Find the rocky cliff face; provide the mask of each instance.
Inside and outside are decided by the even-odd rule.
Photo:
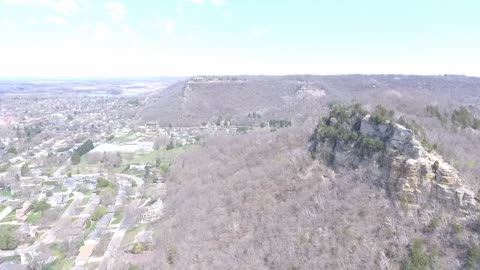
[[[372,168],[371,175],[394,198],[410,206],[431,204],[435,206],[439,204],[463,214],[468,214],[478,209],[473,190],[463,184],[456,170],[433,151],[429,151],[416,139],[413,131],[386,119],[385,112],[378,112],[372,115],[368,114],[359,107],[355,108],[338,107],[332,110],[329,116],[322,119],[312,138],[312,155],[316,158],[325,160],[338,170],[366,167]]]

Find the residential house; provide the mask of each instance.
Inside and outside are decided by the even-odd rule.
[[[49,197],[48,199],[48,203],[53,207],[64,207],[68,199],[66,195],[65,194],[57,193],[53,193],[53,196]]]
[[[25,201],[22,206],[22,208],[16,210],[16,218],[20,221],[26,222],[24,221],[26,221],[28,217],[28,213],[30,212],[31,208],[31,204],[29,201]]]
[[[97,243],[92,244],[94,243],[87,244],[87,242],[84,246],[80,247],[79,253],[75,261],[75,266],[82,266],[88,263],[88,261],[93,252],[94,251],[97,244]]]

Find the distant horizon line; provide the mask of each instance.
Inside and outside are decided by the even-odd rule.
[[[134,80],[157,79],[183,79],[199,77],[276,77],[299,76],[407,76],[430,77],[445,77],[449,76],[454,77],[465,77],[480,78],[480,75],[455,74],[451,73],[435,74],[425,74],[403,73],[348,73],[326,74],[302,73],[292,73],[290,74],[208,74],[186,75],[146,75],[130,76],[132,75],[125,76],[121,75],[103,76],[78,76],[74,75],[62,76],[0,76],[0,81],[6,81],[45,80],[66,80],[64,81],[73,80]]]

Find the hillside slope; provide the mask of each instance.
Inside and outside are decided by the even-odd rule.
[[[152,256],[140,266],[145,269],[262,269],[477,269],[480,258],[478,227],[479,219],[477,215],[455,216],[441,207],[403,207],[400,201],[376,184],[376,179],[369,177],[369,170],[351,169],[340,172],[311,157],[308,140],[311,130],[297,127],[272,132],[262,131],[213,138],[200,147],[182,156],[174,165],[167,183],[168,195],[165,202],[166,212],[164,217],[156,226],[156,244],[151,252]]]
[[[366,104],[370,103],[374,105],[379,103],[401,112],[410,113],[418,110],[427,103],[434,101],[438,104],[447,105],[459,105],[480,104],[480,78],[459,76],[416,76],[394,75],[354,75],[320,76],[301,75],[277,77],[267,76],[208,77],[196,77],[176,84],[167,89],[149,97],[146,107],[141,114],[142,118],[147,121],[156,121],[163,125],[198,125],[209,122],[213,123],[220,117],[233,119],[233,124],[241,124],[253,122],[247,115],[255,112],[262,116],[257,122],[279,119],[301,120],[325,111],[326,105],[332,102],[349,102],[353,100]]]
[[[331,104],[359,102],[367,109],[373,109],[376,105],[381,104],[390,110],[395,110],[398,116],[411,125],[421,127],[420,141],[426,140],[436,147],[445,160],[456,168],[463,179],[476,193],[480,188],[480,181],[476,180],[480,172],[480,157],[477,150],[480,143],[480,130],[459,127],[450,120],[457,111],[462,117],[465,113],[459,108],[467,109],[478,118],[477,121],[480,125],[480,78],[460,76],[420,76],[398,75],[358,75],[314,76],[284,76],[280,77],[262,76],[216,77],[198,77],[174,84],[165,90],[148,97],[147,101],[140,114],[144,121],[155,121],[162,125],[187,126],[197,126],[208,123],[215,125],[219,119],[231,119],[232,125],[255,125],[268,124],[270,120],[291,120],[294,126],[317,122],[320,116],[327,112]]]

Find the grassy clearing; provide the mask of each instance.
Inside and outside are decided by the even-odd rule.
[[[1,225],[0,228],[0,234],[7,233],[11,233],[16,231],[19,227],[19,225]]]
[[[172,163],[176,157],[184,152],[189,148],[195,146],[187,146],[183,147],[176,147],[170,150],[166,150],[164,146],[160,149],[149,152],[144,152],[140,151],[136,153],[132,154],[122,154],[122,164],[117,167],[104,168],[104,164],[99,163],[95,164],[89,164],[85,155],[80,158],[80,163],[76,165],[71,167],[71,172],[90,173],[99,173],[103,172],[114,173],[120,173],[124,172],[127,166],[131,164],[145,164],[147,163],[156,164],[156,160],[159,159],[163,164]]]
[[[119,224],[123,217],[123,213],[121,212],[116,212],[114,215],[113,219],[111,224],[113,224],[111,225]]]
[[[150,163],[155,164],[157,158],[161,160],[162,164],[164,162],[171,162],[178,156],[185,151],[188,147],[176,147],[176,148],[169,150],[163,149],[155,150],[149,153],[139,153],[134,156],[132,160],[128,160],[128,164],[137,163],[141,164]]]
[[[59,185],[59,182],[58,181],[48,180],[47,181],[43,181],[42,184],[42,185],[47,186],[55,186]]]
[[[134,133],[130,133],[122,136],[115,136],[112,140],[108,141],[111,143],[118,142],[116,143],[121,143],[130,142],[136,140],[138,138]]]
[[[29,215],[26,221],[27,223],[34,224],[38,223],[39,221],[42,217],[42,211],[33,212],[33,210]]]
[[[80,163],[74,166],[73,165],[71,170],[74,172],[87,173],[96,173],[101,169],[103,165],[101,164],[89,164],[87,161],[86,155],[85,155],[81,157],[80,162]]]
[[[66,258],[65,254],[64,253],[57,244],[55,244],[50,247],[52,251],[52,252],[56,258],[53,262],[46,266],[45,269],[52,270],[64,270],[71,269],[74,265],[74,258]]]
[[[85,205],[89,202],[90,198],[90,196],[85,196],[82,200],[81,205]]]
[[[10,189],[7,189],[3,190],[1,193],[0,191],[0,196],[8,197],[12,197],[12,193]]]
[[[20,256],[14,255],[16,256],[12,256],[4,257],[2,260],[2,261],[7,262],[20,262],[21,258],[20,260]]]
[[[91,220],[92,219],[88,219],[86,226],[86,230],[84,234],[84,238],[85,238],[94,230],[96,226],[96,222]]]
[[[37,241],[43,239],[47,233],[48,232],[44,232],[38,233],[38,231],[35,235],[36,242]]]
[[[3,222],[10,222],[16,220],[15,210],[14,210],[10,212],[10,214],[5,217],[2,221]]]
[[[134,242],[135,240],[136,235],[141,232],[146,230],[147,225],[146,224],[142,224],[134,227],[127,231],[122,241],[122,246],[124,245],[128,245]]]

